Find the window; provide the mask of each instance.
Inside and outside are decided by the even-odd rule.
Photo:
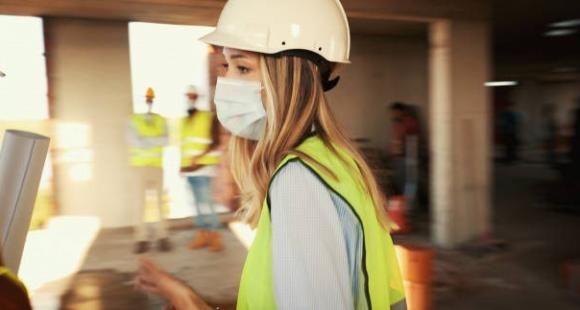
[[[0,77],[0,121],[44,120],[48,118],[47,84],[46,67],[44,52],[44,42],[42,20],[36,17],[25,17],[0,15],[0,70],[7,75]]]

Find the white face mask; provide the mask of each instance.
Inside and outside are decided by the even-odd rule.
[[[197,100],[193,100],[188,98],[186,98],[186,107],[189,109],[196,108],[196,106]]]
[[[256,81],[249,81],[218,77],[214,99],[216,106],[217,116],[221,124],[233,134],[237,136],[252,140],[259,140],[266,124],[266,113],[263,106],[261,93],[262,87],[260,82]]]

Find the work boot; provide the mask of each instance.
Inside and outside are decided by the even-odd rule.
[[[138,241],[135,245],[134,247],[134,251],[132,251],[136,254],[141,254],[146,252],[149,251],[150,247],[150,242],[148,241]]]
[[[221,237],[221,233],[217,231],[211,231],[209,234],[209,245],[208,247],[210,251],[215,252],[219,252],[223,250],[224,246]]]
[[[199,229],[196,234],[196,238],[192,241],[190,245],[190,249],[199,249],[208,246],[209,242],[209,233],[207,230]]]
[[[171,251],[171,244],[168,238],[166,237],[159,240],[158,241],[158,247],[159,251],[163,252],[167,252]]]

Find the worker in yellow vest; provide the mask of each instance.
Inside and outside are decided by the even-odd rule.
[[[209,103],[198,100],[199,95],[196,87],[190,84],[186,91],[188,110],[188,116],[184,118],[181,123],[181,172],[186,178],[194,194],[196,236],[189,247],[195,249],[207,248],[211,251],[217,252],[223,249],[220,231],[223,227],[216,212],[212,192],[212,180],[216,175],[217,166],[220,162],[221,152],[217,150],[219,143],[219,128],[215,114],[211,111]]]
[[[0,247],[0,309],[4,309],[25,310],[32,309],[27,290],[23,283],[20,280],[12,271],[5,266],[2,257],[2,250]]]
[[[205,42],[223,47],[225,75],[217,79],[215,98],[217,115],[221,124],[233,134],[231,145],[234,175],[242,194],[242,214],[247,222],[256,228],[256,234],[247,256],[241,279],[237,303],[237,310],[276,309],[405,309],[406,305],[402,278],[390,233],[391,224],[384,209],[385,199],[367,163],[336,121],[325,93],[335,87],[339,81],[335,69],[337,65],[349,63],[350,35],[347,17],[339,0],[228,0],[225,5],[215,30],[201,39]],[[137,279],[138,288],[165,297],[176,309],[209,309],[208,305],[189,287],[164,271],[151,261],[143,258]]]
[[[151,247],[147,230],[147,225],[145,215],[145,210],[148,205],[154,205],[157,212],[156,222],[152,224],[159,251],[168,251],[172,248],[168,238],[167,225],[162,208],[163,204],[163,150],[168,142],[168,130],[166,120],[160,115],[152,112],[155,95],[153,88],[148,88],[146,94],[147,113],[132,114],[128,127],[130,150],[130,164],[133,168],[136,177],[134,187],[136,191],[135,196],[136,223],[135,230],[136,242],[134,252],[138,254],[148,251]]]

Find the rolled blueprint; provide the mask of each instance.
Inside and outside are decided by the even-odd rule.
[[[32,212],[48,150],[50,138],[29,132],[13,130],[6,130],[2,147],[0,151],[0,242],[6,266],[16,274],[18,270],[31,218]]]

